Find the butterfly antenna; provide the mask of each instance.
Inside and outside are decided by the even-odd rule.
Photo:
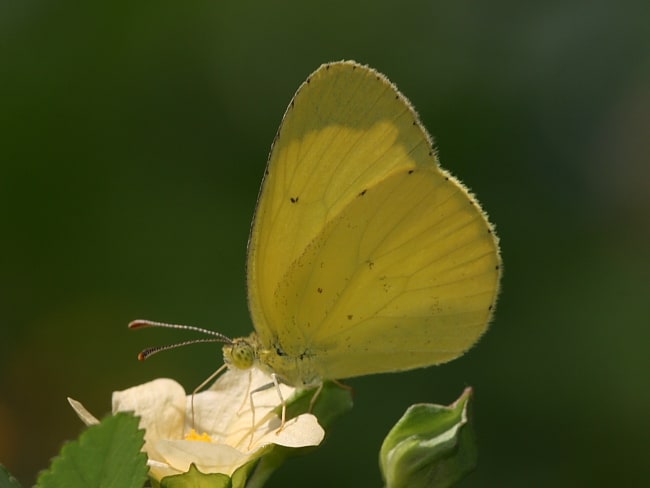
[[[138,359],[143,361],[155,354],[163,351],[177,348],[192,344],[201,343],[213,343],[217,342],[229,344],[232,344],[232,340],[223,334],[213,331],[193,326],[177,324],[173,324],[144,320],[135,320],[127,325],[131,329],[150,327],[169,328],[195,331],[209,335],[215,336],[214,338],[200,339],[196,339],[174,344],[163,346],[156,346],[145,349],[138,354]]]

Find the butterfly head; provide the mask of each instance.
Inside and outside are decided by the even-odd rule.
[[[224,362],[230,367],[242,370],[250,369],[254,366],[258,358],[258,350],[256,337],[254,334],[248,337],[234,339],[231,343],[224,345],[223,350]]]

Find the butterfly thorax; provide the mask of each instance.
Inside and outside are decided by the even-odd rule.
[[[264,368],[277,375],[283,383],[298,388],[309,388],[319,386],[322,382],[322,376],[316,371],[314,357],[306,352],[299,354],[291,354],[286,352],[279,343],[274,343],[271,347],[267,348],[263,347],[258,350],[258,358],[260,365]]]
[[[276,374],[281,383],[300,388],[308,388],[317,386],[322,383],[322,377],[314,370],[312,358],[309,354],[305,353],[296,356],[286,353],[279,344],[275,344],[270,347],[264,347],[255,333],[247,337],[234,339],[232,344],[228,344],[223,347],[224,362],[230,367],[244,370],[254,367],[258,367],[270,374]]]

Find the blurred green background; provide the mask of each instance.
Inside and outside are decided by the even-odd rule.
[[[246,306],[244,264],[249,226],[269,147],[288,101],[305,77],[323,62],[345,58],[367,63],[388,75],[412,101],[437,142],[442,164],[474,190],[498,228],[505,266],[502,294],[491,330],[470,353],[451,364],[408,373],[359,378],[349,382],[355,389],[355,409],[336,425],[324,446],[309,456],[288,462],[271,481],[270,486],[380,486],[377,455],[383,436],[410,404],[417,402],[451,403],[467,385],[473,385],[480,465],[462,486],[636,486],[648,481],[650,378],[650,4],[646,2],[515,1],[303,2],[200,1],[196,2],[50,2],[34,0],[0,4],[0,461],[27,485],[66,441],[83,429],[64,398],[72,395],[99,416],[110,409],[110,392],[161,376],[177,378],[190,390],[222,363],[219,345],[201,345],[160,355],[142,364],[135,357],[142,347],[186,339],[189,335],[170,331],[128,331],[125,324],[137,317],[205,326],[236,337],[252,330]]]

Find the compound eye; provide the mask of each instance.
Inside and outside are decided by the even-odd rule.
[[[245,370],[250,368],[253,366],[255,358],[255,351],[251,344],[250,344],[244,340],[234,342],[231,346],[224,347],[224,354],[226,362],[235,368]]]

